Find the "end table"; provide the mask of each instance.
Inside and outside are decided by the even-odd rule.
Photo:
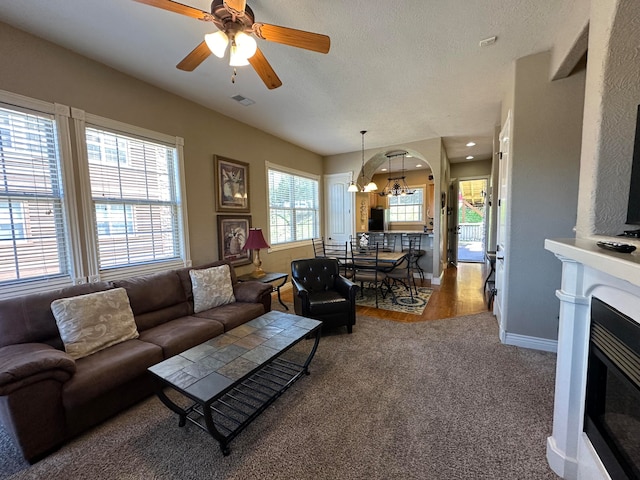
[[[262,283],[267,283],[276,282],[282,280],[281,282],[273,286],[273,291],[277,292],[278,301],[287,311],[289,310],[288,306],[284,304],[281,298],[280,289],[287,281],[288,277],[288,273],[279,273],[271,272],[273,273],[268,273],[264,276],[259,278],[255,278],[250,275],[252,274],[247,274],[236,277],[239,282],[254,281],[258,281]]]

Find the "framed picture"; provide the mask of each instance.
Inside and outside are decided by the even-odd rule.
[[[243,265],[251,263],[251,252],[242,250],[246,242],[251,224],[251,215],[217,215],[219,259],[230,261],[234,266],[239,265]]]
[[[216,155],[214,156],[215,164],[216,204],[216,210],[223,212],[249,212],[249,164]]]

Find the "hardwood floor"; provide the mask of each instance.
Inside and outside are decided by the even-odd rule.
[[[357,306],[357,314],[371,316],[401,322],[417,322],[468,315],[487,311],[486,301],[483,292],[483,286],[486,273],[484,264],[476,263],[461,263],[456,267],[450,267],[445,270],[444,277],[441,285],[431,285],[429,281],[425,281],[422,285],[433,289],[433,293],[422,315],[417,315],[395,312],[368,307]],[[282,297],[285,302],[293,302],[292,290],[282,291]],[[275,296],[273,302],[277,302]]]

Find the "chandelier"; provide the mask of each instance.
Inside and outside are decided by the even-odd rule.
[[[388,171],[391,172],[391,159],[400,156],[402,157],[402,163],[401,176],[395,177],[390,177],[382,192],[378,192],[380,196],[400,196],[411,195],[415,193],[415,190],[411,190],[406,183],[405,175],[404,160],[407,153],[406,151],[399,151],[397,152],[391,152],[385,156],[387,156],[389,164]]]
[[[352,193],[361,192],[366,192],[364,193],[372,192],[378,189],[377,185],[373,182],[373,178],[367,183],[364,171],[365,170],[364,155],[364,136],[368,131],[364,130],[360,131],[362,138],[362,165],[360,175],[362,179],[361,182],[355,183],[352,178],[347,191]]]

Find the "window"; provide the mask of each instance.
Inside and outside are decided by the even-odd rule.
[[[286,244],[310,239],[319,236],[319,195],[318,188],[319,184],[318,177],[288,169],[267,164],[270,226],[269,231],[271,245]]]
[[[181,261],[184,257],[184,249],[178,169],[178,152],[176,147],[154,139],[138,138],[95,125],[87,125],[85,130],[90,191],[95,217],[98,268],[100,272],[110,269],[154,263]]]
[[[68,233],[64,215],[62,174],[58,141],[58,129],[55,115],[1,102],[0,107],[0,284],[9,288],[17,282],[47,280],[57,278],[70,283],[70,271],[68,247]]]
[[[97,204],[95,206],[97,231],[99,236],[123,235],[127,233],[131,234],[135,231],[133,223],[133,208],[131,205],[113,204]]]
[[[389,196],[390,222],[407,223],[415,222],[422,223],[424,222],[424,217],[423,213],[424,209],[424,187],[411,187],[415,193],[411,195]]]

